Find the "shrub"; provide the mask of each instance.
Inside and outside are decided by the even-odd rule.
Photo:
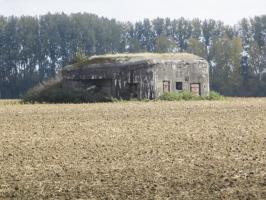
[[[42,103],[76,103],[97,102],[110,102],[114,100],[109,96],[108,95],[101,92],[90,92],[84,89],[80,89],[64,88],[62,86],[62,82],[55,79],[53,79],[46,82],[35,87],[29,91],[27,93],[23,98],[23,102],[26,103],[37,103],[35,102]]]
[[[225,97],[217,92],[213,91],[211,91],[208,96],[204,97],[203,98],[207,100],[224,100],[225,98]]]
[[[89,61],[89,58],[86,54],[84,50],[80,49],[78,49],[78,50],[75,54],[74,56],[73,63],[77,64],[77,65],[85,63]]]
[[[202,97],[197,96],[194,94],[190,92],[184,91],[177,93],[173,92],[165,93],[159,97],[159,100],[174,101],[187,100],[185,101],[190,100],[197,100],[201,98]]]
[[[48,80],[48,81],[43,82],[29,90],[22,98],[23,102],[25,103],[30,102],[28,103],[43,102],[42,99],[46,97],[47,91],[53,90],[61,87],[61,79],[57,77],[58,78],[53,78]]]
[[[187,101],[192,100],[224,100],[225,98],[225,97],[216,92],[212,91],[210,92],[208,96],[202,97],[203,96],[198,96],[190,92],[186,91],[183,91],[178,93],[174,92],[165,93],[159,97],[159,100],[174,101],[179,101],[183,100]]]

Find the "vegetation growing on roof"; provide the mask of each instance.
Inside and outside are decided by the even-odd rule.
[[[67,66],[66,69],[70,69],[85,66],[83,65],[102,64],[122,63],[131,62],[136,62],[146,60],[180,60],[189,61],[203,59],[195,55],[187,53],[129,53],[115,54],[97,55],[89,57],[85,56],[83,52],[77,52],[74,60],[75,64]]]
[[[135,60],[142,59],[156,59],[169,60],[173,59],[182,60],[188,60],[201,59],[201,58],[195,55],[187,53],[134,53],[124,53],[122,54],[110,54],[95,56],[90,57],[91,60],[98,59],[112,59],[117,61],[122,60],[132,60],[137,59]]]

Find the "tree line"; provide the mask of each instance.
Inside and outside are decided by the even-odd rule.
[[[31,16],[11,17],[0,16],[0,98],[17,98],[23,95],[30,88],[37,84],[54,76],[64,66],[73,61],[75,54],[81,50],[88,55],[112,53],[133,52],[189,52],[207,59],[210,65],[210,79],[211,89],[219,92],[224,95],[233,96],[266,96],[266,15],[242,20],[234,26],[227,25],[220,21],[195,19],[189,20],[182,18],[172,20],[168,18],[145,19],[136,23],[126,22],[120,22],[113,19],[109,19],[86,13],[80,13],[68,15],[63,13],[53,14],[48,14],[36,17]]]

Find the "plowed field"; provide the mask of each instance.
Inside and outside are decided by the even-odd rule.
[[[198,101],[192,102],[138,102],[95,104],[64,104],[52,105],[48,104],[22,105],[6,101],[0,102],[0,199],[172,199],[266,199],[266,99],[233,99],[217,102]]]

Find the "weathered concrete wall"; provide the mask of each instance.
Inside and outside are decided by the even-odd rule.
[[[117,64],[99,64],[80,67],[67,70],[63,70],[62,74],[64,87],[91,89],[97,88],[101,91],[107,93],[112,96],[118,98],[123,98],[128,99],[132,98],[145,99],[153,99],[158,97],[163,94],[164,90],[163,82],[166,81],[170,83],[169,92],[177,92],[182,91],[176,89],[176,82],[182,82],[182,90],[185,91],[191,91],[191,84],[196,84],[199,88],[199,94],[205,96],[209,94],[209,66],[206,60],[195,60],[187,62],[185,61],[160,61],[152,60],[148,62]]]
[[[209,94],[209,66],[207,62],[208,61],[200,60],[196,60],[198,61],[188,62],[181,61],[179,62],[165,62],[159,63],[155,66],[154,71],[155,92],[155,96],[156,98],[163,94],[163,81],[170,81],[170,92],[178,92],[180,91],[176,89],[176,82],[182,82],[182,90],[186,91],[190,91],[191,89],[191,84],[195,83],[199,83],[200,85],[200,95],[205,96]]]
[[[121,66],[106,66],[91,68],[93,67],[87,67],[79,68],[74,70],[66,71],[68,70],[62,72],[63,78],[63,83],[64,87],[80,88],[89,89],[94,85],[97,85],[97,83],[105,85],[101,89],[101,91],[109,94],[114,97],[119,98],[125,98],[152,99],[155,97],[154,93],[153,71],[152,66],[145,64],[137,64],[139,65]]]

